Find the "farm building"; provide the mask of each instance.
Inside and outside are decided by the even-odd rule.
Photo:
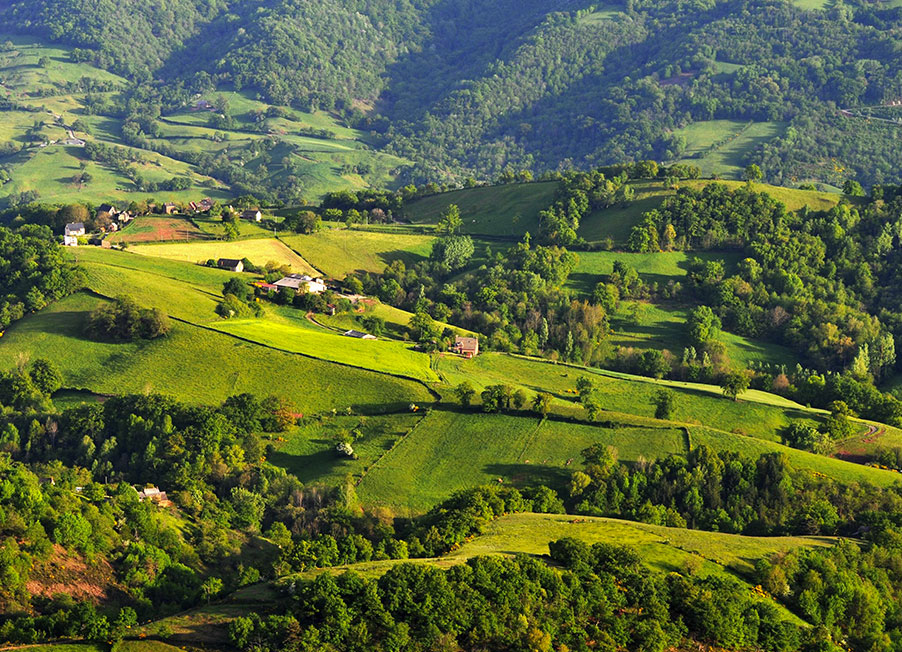
[[[306,292],[312,294],[322,294],[327,288],[322,278],[314,278],[306,275],[296,274],[291,274],[275,282],[275,285],[280,288],[288,288],[300,292],[302,289]]]
[[[151,486],[149,487],[137,488],[139,500],[148,500],[162,506],[168,506],[172,504],[169,500],[166,492],[159,489],[159,487]]]
[[[474,337],[465,337],[459,336],[455,338],[455,343],[452,349],[455,352],[467,358],[472,358],[478,355],[479,349],[478,339]]]
[[[242,212],[240,218],[256,222],[262,222],[262,214],[259,209],[255,208],[256,209],[249,209]]]
[[[235,272],[242,272],[244,268],[243,260],[235,259],[229,259],[221,258],[217,260],[217,267],[230,271]]]
[[[377,339],[374,335],[352,329],[344,332],[343,334],[344,336],[367,340],[373,340]]]
[[[81,236],[85,235],[85,228],[84,224],[79,222],[80,223],[69,223],[65,225],[65,236]]]
[[[189,202],[189,208],[195,213],[204,213],[208,212],[213,208],[214,204],[213,200],[209,198],[205,198],[199,202],[195,202],[193,201]]]
[[[167,215],[171,215],[177,213],[178,211],[177,205],[171,202],[166,202],[163,206],[163,213]]]

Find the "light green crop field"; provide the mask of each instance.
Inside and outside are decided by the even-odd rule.
[[[247,258],[257,265],[262,266],[269,262],[276,262],[282,265],[288,265],[294,272],[318,275],[318,271],[294,251],[278,240],[269,238],[234,241],[221,241],[133,246],[130,251],[142,255],[195,263],[202,263],[210,259],[226,258],[241,259]]]
[[[288,398],[298,410],[305,413],[350,406],[365,410],[395,405],[401,410],[413,401],[429,401],[429,392],[418,383],[281,352],[176,321],[169,336],[157,340],[131,343],[96,342],[85,337],[82,328],[88,313],[102,304],[102,300],[85,294],[76,294],[13,324],[0,339],[0,369],[12,369],[19,354],[50,359],[58,365],[64,375],[64,386],[108,394],[155,392],[171,395],[190,404],[216,404],[233,394],[249,392],[262,396],[273,394]]]
[[[404,310],[378,302],[361,313],[338,313],[334,316],[324,315],[317,315],[317,321],[330,327],[342,330],[367,330],[358,320],[370,316],[385,319],[386,334],[395,337],[403,338],[407,331],[407,327],[413,314]],[[463,335],[473,336],[474,332],[443,322],[436,322],[442,329],[449,328],[456,333]]]
[[[311,324],[305,325],[302,319],[279,322],[270,319],[233,319],[216,322],[210,326],[221,332],[256,342],[276,349],[391,374],[397,374],[429,382],[439,380],[430,367],[430,355],[412,350],[413,345],[392,340],[364,340],[344,336]]]
[[[324,229],[315,234],[282,236],[281,240],[315,267],[331,277],[342,278],[350,273],[362,271],[380,273],[394,260],[401,260],[409,266],[430,256],[434,237],[429,236],[342,229]]]
[[[415,200],[406,205],[404,215],[414,223],[437,223],[442,212],[451,204],[457,204],[463,221],[462,233],[498,236],[519,236],[528,231],[534,234],[538,233],[538,213],[551,205],[557,186],[556,182],[537,182],[539,183],[514,184],[457,190]]]
[[[364,504],[386,507],[400,514],[414,514],[425,511],[456,490],[488,483],[543,484],[561,488],[581,463],[580,452],[593,443],[615,446],[622,461],[635,461],[640,456],[651,457],[686,451],[683,436],[678,428],[605,427],[550,419],[543,421],[528,413],[518,416],[435,410],[389,453],[370,469],[357,490]]]

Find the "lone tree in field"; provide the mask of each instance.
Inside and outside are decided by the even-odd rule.
[[[763,173],[760,167],[756,164],[751,164],[746,167],[743,173],[744,179],[750,183],[760,181],[763,177]]]
[[[442,212],[441,217],[436,227],[436,231],[445,235],[453,235],[459,232],[463,225],[463,221],[460,215],[459,207],[455,204],[451,204]]]
[[[455,387],[454,392],[462,407],[469,407],[473,398],[476,393],[474,388],[468,381],[464,381]]]
[[[655,395],[652,402],[655,406],[655,419],[669,420],[672,415],[675,403],[675,397],[674,393],[668,390],[660,390]]]
[[[549,411],[552,400],[551,394],[542,392],[533,397],[532,406],[533,411],[539,414],[544,418]]]
[[[748,389],[750,381],[748,375],[743,372],[730,372],[725,375],[721,383],[723,394],[735,401],[738,400],[738,396]]]

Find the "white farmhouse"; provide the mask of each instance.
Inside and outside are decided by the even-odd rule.
[[[295,274],[291,274],[273,283],[280,288],[287,288],[292,289],[298,292],[304,291],[310,294],[321,294],[328,288],[322,278],[314,278],[307,275]]]

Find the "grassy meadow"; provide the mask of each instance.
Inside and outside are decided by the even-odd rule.
[[[210,259],[226,258],[241,259],[247,258],[260,267],[270,262],[289,266],[294,272],[314,275],[320,273],[303,258],[278,239],[253,239],[251,240],[223,241],[171,244],[158,244],[134,246],[129,249],[131,252],[142,255],[192,263],[204,263]]]
[[[275,452],[268,457],[269,461],[285,468],[305,483],[340,484],[349,473],[357,479],[401,438],[417,425],[425,417],[425,411],[411,412],[371,416],[329,415],[313,418],[305,418],[298,427],[278,437],[274,444]],[[334,449],[341,434],[357,431],[362,435],[352,443],[357,459],[341,456]]]
[[[527,413],[515,416],[440,410],[434,410],[387,455],[371,467],[357,490],[365,504],[390,508],[397,513],[412,514],[424,512],[456,490],[488,483],[543,484],[562,489],[572,472],[581,466],[580,452],[591,444],[600,443],[616,447],[622,461],[635,461],[641,456],[650,457],[686,451],[682,434],[676,427],[651,428],[633,427],[606,428],[601,426],[548,419],[543,421]]]
[[[713,120],[693,123],[674,132],[687,140],[687,150],[681,162],[695,165],[701,169],[703,176],[708,177],[715,175],[726,178],[740,179],[749,155],[762,145],[783,134],[787,124],[780,122],[755,122],[749,123],[730,120]]]
[[[680,423],[706,425],[728,432],[736,432],[771,441],[779,441],[778,431],[795,418],[819,418],[819,413],[772,394],[752,390],[743,394],[742,401],[732,401],[724,398],[719,387],[697,383],[661,380],[597,369],[555,364],[516,356],[488,353],[470,361],[450,357],[442,358],[438,366],[438,373],[451,385],[467,380],[479,389],[491,384],[512,383],[531,393],[542,391],[552,393],[561,402],[574,403],[576,380],[581,376],[588,376],[598,387],[601,406],[607,411],[651,418],[654,414],[653,398],[660,389],[669,388],[678,394],[672,421]]]
[[[361,271],[378,273],[395,260],[401,260],[409,266],[430,256],[434,238],[430,236],[343,229],[324,229],[314,234],[281,236],[280,240],[329,277],[342,278],[348,274]]]
[[[471,188],[434,195],[413,201],[405,206],[404,215],[414,223],[436,223],[449,205],[456,204],[459,208],[463,223],[462,232],[477,235],[515,237],[527,232],[538,233],[538,213],[551,205],[557,185],[554,181]]]
[[[190,404],[216,404],[233,394],[248,392],[263,396],[274,394],[289,399],[299,411],[307,413],[351,406],[363,410],[380,410],[388,406],[406,407],[411,401],[429,401],[429,393],[421,384],[360,369],[354,369],[280,351],[181,322],[174,322],[170,334],[158,340],[129,343],[96,342],[83,335],[83,325],[90,311],[101,305],[102,300],[86,294],[76,294],[14,324],[0,339],[0,368],[11,369],[20,355],[49,358],[61,368],[65,387],[105,394],[156,392],[171,395]]]
[[[413,344],[389,340],[365,340],[344,336],[309,323],[305,325],[302,317],[294,320],[276,321],[267,318],[255,319],[231,319],[217,322],[210,326],[221,332],[280,350],[389,374],[395,374],[428,382],[438,381],[438,377],[430,367],[430,355],[412,350]]]

